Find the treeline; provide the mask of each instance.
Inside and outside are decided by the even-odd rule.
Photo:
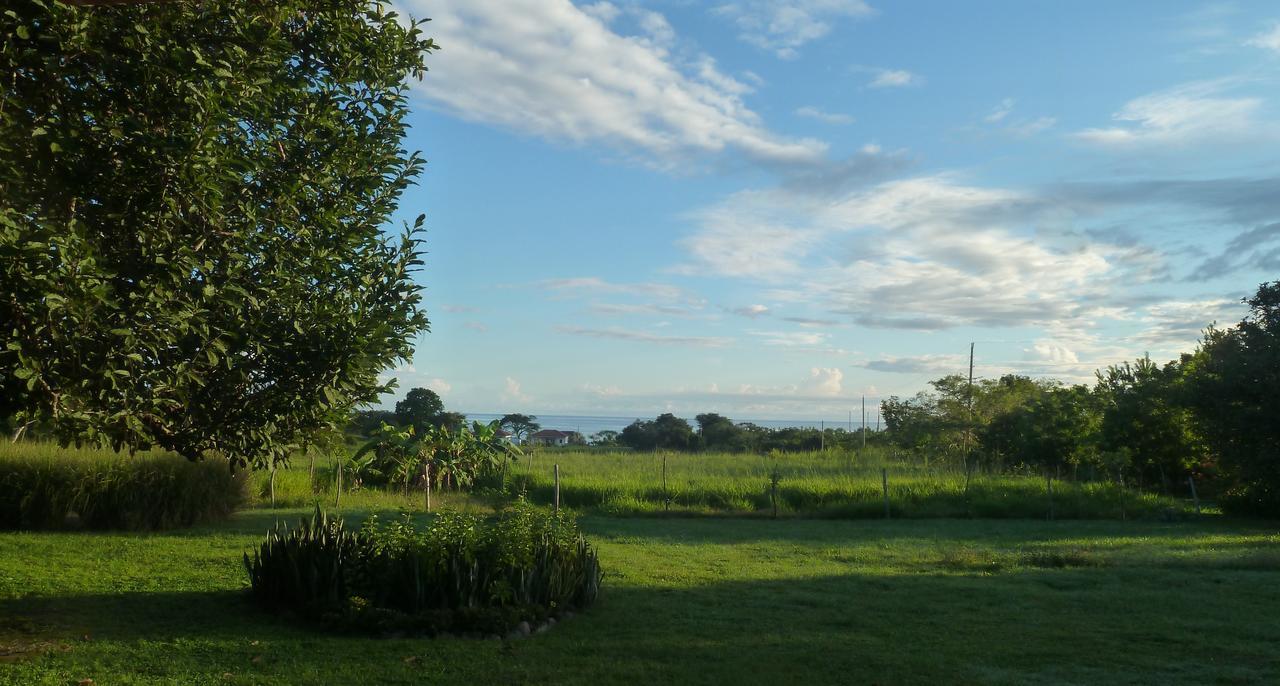
[[[685,419],[666,412],[653,420],[637,420],[619,432],[601,432],[593,437],[595,445],[617,444],[637,450],[664,450],[733,452],[806,451],[826,449],[852,449],[862,446],[882,443],[882,437],[875,432],[847,431],[842,428],[823,429],[798,427],[776,428],[763,427],[749,422],[735,422],[728,418],[714,413],[699,414],[695,418],[697,430]]]
[[[1191,476],[1211,479],[1220,486],[1220,503],[1231,512],[1280,516],[1280,282],[1263,284],[1254,297],[1245,300],[1251,311],[1238,325],[1225,329],[1209,327],[1196,351],[1161,365],[1146,357],[1098,371],[1095,385],[1073,385],[1012,375],[970,384],[961,376],[948,376],[930,383],[932,389],[905,400],[894,397],[881,403],[889,440],[896,446],[954,459],[969,469],[1001,470],[1023,466],[1058,474],[1100,473],[1137,485],[1157,486],[1167,492]]]

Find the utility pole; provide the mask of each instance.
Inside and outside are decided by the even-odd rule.
[[[971,346],[969,360],[969,366],[967,396],[968,424],[965,434],[965,459],[967,465],[969,449],[969,441],[970,435],[973,429],[973,380],[974,358],[974,351],[975,343],[971,342]]]
[[[820,451],[825,451],[825,421],[821,419],[820,424]]]
[[[861,427],[862,439],[862,447],[865,451],[866,443],[866,431],[867,427],[866,418],[866,399],[864,394],[862,397],[862,423]]]

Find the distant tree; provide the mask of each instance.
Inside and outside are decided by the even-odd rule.
[[[736,452],[745,449],[746,445],[742,430],[729,419],[715,413],[698,414],[695,419],[699,427],[698,434],[698,440],[704,450],[719,450]]]
[[[653,426],[657,448],[684,450],[694,447],[695,437],[692,428],[687,421],[670,413],[665,413],[655,418]]]
[[[1193,410],[1199,430],[1221,462],[1221,467],[1232,486],[1222,504],[1232,511],[1267,516],[1280,516],[1280,434],[1280,281],[1261,284],[1254,296],[1243,301],[1251,308],[1248,314],[1236,327],[1225,329],[1209,327],[1198,350],[1183,359],[1188,385],[1186,401]]]
[[[510,433],[521,441],[527,440],[528,436],[540,430],[541,426],[536,420],[536,416],[527,415],[518,413],[511,413],[503,416],[499,421],[499,426]]]
[[[434,426],[446,428],[454,432],[458,432],[467,425],[467,416],[463,413],[447,411],[440,414],[433,423]]]
[[[412,426],[420,435],[429,427],[440,426],[445,412],[443,402],[434,390],[419,387],[410,389],[403,400],[397,402],[395,406],[395,415],[397,423],[403,426]]]
[[[597,446],[613,446],[618,444],[620,432],[612,430],[602,430],[590,436],[590,444]]]
[[[0,289],[0,416],[16,415],[18,429],[42,421],[63,442],[86,441],[116,448],[163,447],[193,459],[216,453],[239,465],[267,466],[283,460],[312,432],[344,422],[352,408],[375,400],[389,388],[379,375],[411,354],[413,338],[427,326],[413,272],[419,264],[421,217],[395,238],[386,235],[402,194],[423,167],[419,155],[404,150],[409,78],[425,73],[424,54],[436,47],[414,22],[366,0],[243,2],[88,3],[8,2],[0,23]]]
[[[642,451],[654,450],[657,446],[657,432],[653,421],[637,419],[623,429],[618,438],[620,443],[635,450]]]
[[[348,430],[365,437],[369,437],[379,430],[383,424],[396,424],[397,420],[394,412],[386,410],[362,410],[354,412],[349,423]]]

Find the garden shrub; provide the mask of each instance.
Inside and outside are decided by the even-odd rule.
[[[228,516],[243,502],[246,492],[245,476],[233,474],[226,461],[215,458],[195,463],[170,453],[139,453],[132,456],[104,451],[63,449],[44,444],[8,445],[0,453],[0,529],[57,529],[78,520],[80,526],[93,529],[154,530],[187,526]]]
[[[373,632],[404,631],[434,635],[443,632],[503,633],[521,621],[534,621],[590,606],[598,595],[601,573],[596,553],[568,516],[545,512],[522,502],[491,518],[453,512],[437,515],[420,528],[407,515],[388,524],[371,517],[357,532],[347,531],[341,518],[332,518],[320,510],[291,531],[278,524],[253,554],[243,556],[255,601],[266,609],[293,613],[335,629]]]

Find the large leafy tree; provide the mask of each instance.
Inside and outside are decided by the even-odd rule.
[[[397,423],[403,426],[412,426],[418,434],[422,434],[430,427],[441,425],[441,418],[445,411],[443,402],[437,393],[433,390],[419,387],[409,390],[404,399],[396,403],[394,413]]]
[[[1172,362],[1162,367],[1144,356],[1132,363],[1128,362],[1099,371],[1097,389],[1103,408],[1101,431],[1103,448],[1112,451],[1124,451],[1131,456],[1132,466],[1146,475],[1158,479],[1167,492],[1171,479],[1180,481],[1203,461],[1203,450],[1193,429],[1194,425],[1190,410],[1181,403],[1183,375],[1181,365]]]
[[[1011,456],[1028,465],[1035,465],[1054,473],[1066,468],[1074,468],[1097,459],[1101,415],[1098,400],[1088,387],[1078,386],[1050,388],[1039,393],[1023,404],[999,415],[984,429],[984,441],[1000,445]]]
[[[504,430],[510,433],[522,441],[528,438],[528,436],[540,430],[542,426],[536,421],[537,417],[519,413],[510,413],[503,416],[499,421],[499,427]]]
[[[345,420],[351,407],[375,400],[386,388],[378,373],[410,354],[412,337],[427,325],[411,272],[419,265],[421,217],[390,240],[383,233],[403,192],[423,166],[420,157],[401,148],[407,110],[406,78],[423,76],[425,54],[435,47],[416,22],[402,20],[375,3],[353,0],[115,4],[85,7],[47,0],[17,0],[0,17],[0,347],[0,413],[15,415],[18,426],[43,419],[63,441],[90,441],[120,447],[162,446],[194,459],[214,451],[239,464],[270,465],[308,433]]]
[[[1223,501],[1225,507],[1238,511],[1280,517],[1280,343],[1280,281],[1262,284],[1254,296],[1245,300],[1251,311],[1237,326],[1227,329],[1209,328],[1198,351],[1182,360],[1188,375],[1187,401],[1194,412],[1200,432],[1221,461],[1221,467],[1234,485]]]

